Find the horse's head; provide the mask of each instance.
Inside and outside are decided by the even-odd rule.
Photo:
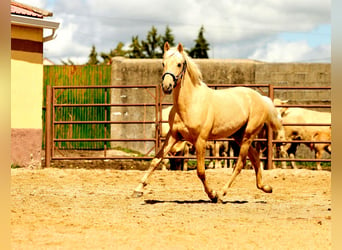
[[[164,93],[169,95],[172,91],[182,79],[185,73],[187,64],[182,52],[183,52],[183,47],[181,43],[180,42],[176,48],[170,48],[170,46],[167,41],[164,45],[164,51],[163,64],[162,87]]]

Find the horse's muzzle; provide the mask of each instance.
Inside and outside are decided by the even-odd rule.
[[[178,79],[173,73],[167,72],[163,74],[162,79],[162,88],[164,93],[166,94],[170,94],[172,93],[172,89],[176,86]]]
[[[162,89],[165,95],[166,94],[171,94],[173,89],[173,84],[171,83],[162,83]]]

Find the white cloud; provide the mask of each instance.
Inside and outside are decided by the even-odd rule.
[[[90,51],[90,46],[80,43],[75,43],[75,37],[77,34],[77,30],[81,29],[78,23],[74,22],[70,22],[66,23],[61,19],[60,28],[56,32],[57,36],[56,39],[49,41],[44,44],[44,54],[46,55],[56,63],[60,63],[59,59],[66,61],[68,58],[73,59],[75,63],[85,63],[86,58]]]
[[[86,60],[92,45],[96,46],[98,52],[107,52],[115,47],[118,42],[130,43],[132,36],[138,35],[140,39],[145,39],[147,33],[153,25],[157,28],[159,33],[164,33],[165,28],[168,24],[173,32],[176,42],[182,42],[186,47],[191,48],[202,24],[205,29],[205,37],[210,44],[209,56],[217,58],[245,58],[254,56],[271,60],[279,60],[284,61],[299,58],[298,51],[307,51],[308,56],[312,53],[329,55],[330,46],[326,45],[311,47],[302,40],[289,42],[278,40],[278,34],[282,32],[309,32],[319,25],[330,23],[330,0],[286,0],[262,0],[258,1],[250,0],[239,1],[235,0],[228,1],[224,0],[211,1],[207,0],[175,0],[171,1],[149,0],[124,0],[96,0],[60,0],[56,1],[42,0],[22,0],[37,3],[37,7],[46,8],[54,13],[56,19],[62,20],[62,24],[58,31],[58,37],[53,41],[46,43],[46,56],[52,58],[77,58],[81,61]],[[286,47],[286,53],[282,53],[280,47]]]
[[[44,7],[46,4],[46,0],[19,0],[21,1],[16,1],[24,4],[26,4],[36,7],[44,9]]]
[[[308,44],[306,41],[287,42],[283,40],[276,40],[269,43],[263,47],[257,49],[247,58],[259,60],[267,62],[300,62],[323,61],[328,61],[330,54],[331,49],[329,45],[324,45],[312,48]]]

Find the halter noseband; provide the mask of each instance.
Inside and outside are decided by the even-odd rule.
[[[162,79],[163,81],[166,75],[170,75],[173,79],[174,84],[173,88],[175,88],[177,86],[178,80],[182,78],[185,73],[187,64],[186,61],[186,59],[183,64],[183,66],[182,70],[178,76],[176,76],[172,73],[170,72],[166,72],[162,75]]]

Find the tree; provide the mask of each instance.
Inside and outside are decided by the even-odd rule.
[[[97,58],[97,54],[96,50],[95,45],[93,45],[90,53],[88,57],[89,57],[88,62],[85,64],[90,65],[95,65],[99,64],[99,60]]]
[[[146,41],[142,41],[142,46],[147,57],[150,58],[161,58],[161,52],[158,52],[158,48],[160,43],[161,37],[162,36],[158,35],[157,30],[153,25],[151,29],[148,33],[146,39]]]
[[[164,53],[164,46],[165,42],[168,42],[171,47],[175,46],[174,39],[174,35],[173,37],[172,31],[169,27],[167,24],[164,35],[161,38],[161,40],[159,46],[161,48],[162,52],[163,55]]]
[[[121,56],[125,57],[127,54],[129,52],[124,49],[124,44],[123,42],[119,42],[117,45],[117,47],[113,50],[111,52],[112,55],[115,56]]]
[[[124,44],[123,42],[119,42],[116,47],[116,48],[112,50],[108,53],[101,52],[101,56],[103,60],[103,63],[101,64],[105,64],[110,65],[112,62],[112,58],[116,56],[121,56],[125,57],[128,53],[128,51],[124,50]]]
[[[197,38],[195,41],[195,45],[194,47],[190,49],[189,55],[193,58],[208,58],[208,54],[207,52],[209,49],[209,44],[204,37],[204,28],[202,24]]]
[[[132,39],[132,43],[128,46],[130,47],[129,56],[131,58],[143,58],[145,57],[143,51],[143,47],[140,41],[138,36],[133,36]]]
[[[103,61],[102,64],[110,65],[112,63],[112,59],[110,58],[114,57],[112,55],[112,51],[109,52],[111,53],[107,53],[101,52],[101,55],[100,55]]]
[[[75,63],[69,58],[68,57],[67,61],[61,60],[61,63],[64,65],[75,65]]]

